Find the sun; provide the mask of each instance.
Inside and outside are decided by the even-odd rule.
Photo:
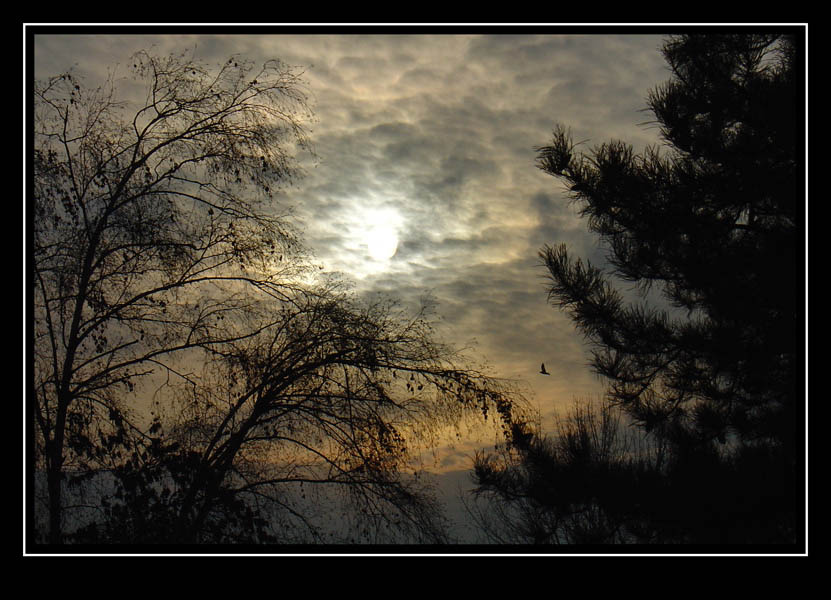
[[[364,215],[363,234],[363,242],[366,246],[369,256],[375,261],[386,261],[393,257],[397,251],[399,242],[397,230],[399,218],[398,214],[391,210],[378,209],[369,211]]]
[[[392,229],[383,227],[374,227],[367,231],[366,238],[366,243],[369,255],[375,260],[387,260],[394,256],[398,247],[398,236]]]
[[[387,272],[400,266],[395,259],[407,228],[405,216],[400,212],[393,201],[387,198],[379,198],[369,195],[369,197],[354,200],[344,207],[346,211],[332,224],[338,228],[331,231],[332,235],[340,239],[338,246],[344,251],[332,257],[331,267],[336,271],[346,273],[359,279]]]

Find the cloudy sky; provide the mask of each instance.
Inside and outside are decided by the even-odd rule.
[[[197,59],[218,64],[235,53],[260,62],[274,57],[304,68],[317,121],[311,134],[319,161],[283,200],[294,206],[307,243],[327,272],[343,272],[363,292],[383,291],[411,303],[429,292],[435,300],[441,335],[457,345],[473,345],[472,358],[487,362],[493,375],[521,380],[548,425],[554,412],[568,407],[574,399],[597,395],[602,386],[587,367],[588,357],[580,335],[565,316],[547,304],[544,274],[536,254],[543,244],[568,243],[574,253],[602,264],[603,255],[556,180],[534,167],[535,147],[547,144],[554,124],[563,123],[589,145],[620,137],[639,148],[658,140],[655,130],[639,124],[650,119],[642,110],[648,90],[669,77],[659,49],[663,37],[610,30],[545,31],[542,27],[489,29],[487,35],[434,28],[423,32],[386,26],[376,31],[282,29],[273,34],[235,29],[207,35],[91,34],[35,35],[34,67],[39,78],[74,68],[91,83],[119,63],[122,75],[133,51],[151,48],[161,53],[193,49]],[[462,446],[445,455],[444,468],[470,468],[470,448]],[[551,377],[537,374],[544,361]]]

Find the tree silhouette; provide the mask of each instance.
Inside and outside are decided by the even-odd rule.
[[[429,494],[399,472],[409,457],[403,433],[412,441],[442,420],[493,409],[508,421],[513,396],[499,382],[458,364],[453,350],[433,341],[426,314],[407,315],[383,304],[363,305],[336,284],[319,281],[275,194],[301,173],[299,152],[312,152],[305,129],[311,117],[299,72],[275,60],[259,68],[235,56],[213,69],[183,55],[160,58],[141,51],[132,61],[132,73],[146,95],[117,101],[114,83],[89,91],[69,73],[35,84],[32,213],[34,378],[31,398],[35,469],[46,473],[48,515],[48,542],[261,542],[321,539],[298,497],[314,486],[343,490],[365,519],[432,542],[444,539]],[[80,484],[104,473],[112,478],[113,488],[94,500],[103,516],[69,537],[63,531],[65,482]]]
[[[478,485],[467,509],[490,542],[506,544],[565,544],[576,545],[628,543],[649,537],[653,532],[641,516],[657,493],[661,467],[666,457],[666,446],[659,440],[648,439],[631,427],[620,407],[594,401],[576,401],[569,413],[557,420],[555,432],[550,436],[540,434],[540,423],[514,422],[510,437],[511,443],[501,447],[498,453],[481,453],[476,457],[474,477]]]
[[[121,471],[122,493],[112,500],[112,521],[85,531],[85,541],[114,541],[182,543],[348,541],[352,539],[441,543],[447,541],[440,510],[427,487],[405,473],[413,448],[439,424],[494,410],[504,422],[509,422],[514,396],[506,384],[456,364],[451,351],[433,341],[426,312],[413,316],[388,303],[362,304],[341,289],[331,287],[299,292],[291,303],[281,306],[272,324],[250,337],[225,346],[211,356],[199,383],[178,385],[182,410],[164,426],[170,430],[143,445],[141,464]],[[322,515],[315,514],[316,500],[354,520],[354,531],[327,532]],[[146,527],[148,505],[160,509],[153,528]]]
[[[670,36],[662,48],[673,78],[651,92],[647,99],[665,142],[664,153],[653,147],[636,156],[631,146],[613,140],[584,154],[577,154],[568,130],[556,127],[551,145],[538,149],[538,168],[564,181],[592,231],[606,244],[612,275],[637,285],[643,293],[656,286],[669,306],[664,309],[641,302],[628,304],[600,268],[570,257],[565,245],[543,248],[539,255],[551,276],[549,299],[568,313],[593,346],[592,365],[609,383],[608,398],[648,434],[669,446],[659,482],[641,492],[652,499],[618,513],[619,523],[638,523],[639,541],[718,542],[795,542],[796,530],[799,391],[798,379],[797,237],[804,218],[800,205],[798,133],[799,44],[793,36],[769,34],[722,34]],[[554,466],[564,461],[548,452]],[[608,494],[598,504],[611,508]]]
[[[293,267],[272,269],[281,253],[288,256],[296,241],[270,199],[278,187],[298,174],[293,148],[308,147],[304,124],[309,115],[299,73],[275,60],[259,69],[234,57],[214,71],[184,56],[155,57],[143,52],[133,57],[133,79],[143,84],[146,96],[133,102],[116,102],[113,82],[89,91],[69,72],[34,85],[33,211],[32,266],[34,277],[34,390],[32,408],[37,430],[36,464],[47,471],[51,542],[61,541],[61,482],[65,473],[102,460],[101,448],[122,442],[131,425],[122,398],[157,367],[165,368],[174,353],[231,340],[249,332],[221,326],[223,314],[246,306],[238,291],[241,285],[278,288]]]

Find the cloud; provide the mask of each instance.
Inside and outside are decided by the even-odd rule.
[[[361,292],[383,291],[413,301],[429,290],[436,297],[445,334],[462,345],[476,338],[480,354],[487,357],[497,375],[527,378],[546,413],[600,387],[585,365],[588,359],[582,340],[566,317],[547,303],[543,274],[537,254],[542,244],[566,242],[574,254],[603,262],[603,253],[557,182],[534,166],[535,147],[546,144],[556,122],[571,126],[576,140],[590,138],[592,144],[618,137],[638,146],[657,141],[655,132],[638,126],[647,91],[667,77],[658,49],[661,37],[632,35],[545,35],[537,33],[503,35],[347,35],[37,36],[36,72],[52,74],[75,62],[90,76],[101,74],[112,61],[125,63],[131,52],[154,44],[161,52],[195,47],[198,57],[217,64],[235,52],[257,61],[275,57],[305,68],[317,117],[312,138],[321,161],[301,183],[282,198],[294,207],[309,244],[328,271],[342,271],[356,277]],[[355,232],[364,211],[392,207],[400,217],[398,251],[387,263],[369,264]],[[553,376],[541,378],[536,371],[543,360]]]
[[[298,185],[279,198],[293,207],[309,245],[328,273],[343,272],[363,295],[384,293],[414,308],[427,293],[436,300],[436,331],[445,341],[467,348],[472,362],[486,361],[494,375],[521,380],[548,427],[556,413],[571,406],[574,399],[596,396],[603,387],[588,367],[588,348],[568,317],[547,302],[546,277],[537,254],[543,244],[567,243],[571,253],[603,266],[604,253],[558,182],[535,167],[535,148],[547,144],[556,123],[571,127],[576,141],[588,139],[587,146],[617,137],[640,147],[657,141],[655,131],[636,124],[649,119],[642,112],[647,91],[668,77],[659,51],[660,37],[633,35],[329,35],[297,35],[37,35],[35,42],[35,72],[42,76],[59,73],[73,65],[91,81],[103,78],[114,62],[124,66],[133,52],[152,47],[161,53],[194,49],[197,57],[215,65],[238,53],[257,62],[277,58],[304,69],[317,118],[312,137],[320,161]],[[494,443],[493,431],[466,432],[445,442],[428,468],[447,473],[438,479],[453,515],[463,524],[466,512],[457,499],[458,487],[470,488],[469,471],[475,451]],[[369,210],[394,209],[398,248],[392,259],[370,263],[366,247],[360,244],[360,223]],[[537,373],[542,361],[552,376]]]

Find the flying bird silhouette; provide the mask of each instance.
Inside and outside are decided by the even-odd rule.
[[[546,371],[544,363],[542,363],[540,373],[544,375],[549,375],[551,374]]]

